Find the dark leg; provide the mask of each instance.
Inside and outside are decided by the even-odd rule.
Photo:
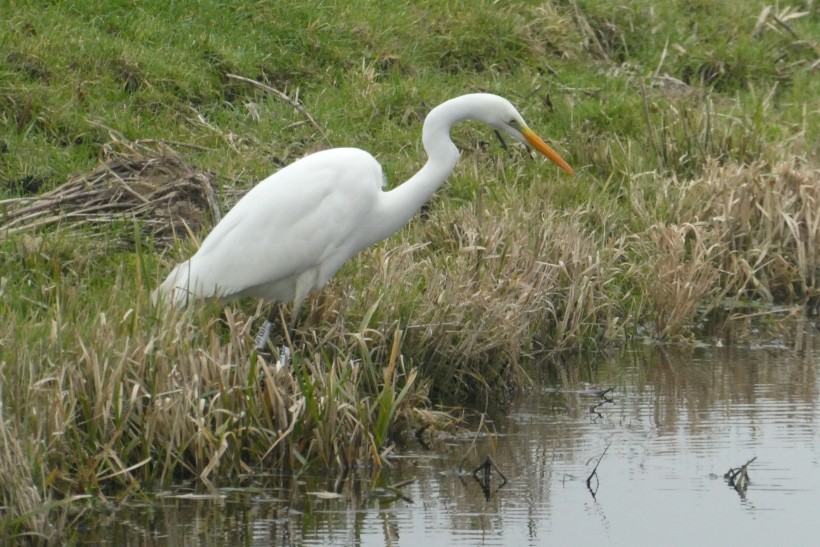
[[[265,321],[255,336],[256,350],[261,351],[265,349],[272,333],[277,324],[279,324],[280,305],[277,301],[272,307]]]
[[[284,328],[281,313],[281,304],[277,302],[272,307],[266,319],[255,337],[256,348],[258,352],[265,350],[271,337],[271,335],[278,325]],[[280,357],[279,362],[284,366],[288,366],[290,362],[290,349],[288,345],[289,339],[287,329],[285,329],[284,343],[280,349],[279,353]]]

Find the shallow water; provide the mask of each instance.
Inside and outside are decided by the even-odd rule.
[[[153,503],[124,505],[105,515],[94,515],[78,539],[83,543],[162,545],[558,545],[816,545],[820,534],[820,411],[817,404],[820,344],[810,324],[787,346],[776,344],[753,348],[700,347],[695,349],[646,347],[556,367],[514,402],[508,413],[465,435],[435,438],[426,448],[411,438],[378,475],[364,472],[343,478],[253,476],[238,486],[207,491],[181,488],[159,493]],[[754,459],[747,467],[750,482],[746,489],[730,487],[723,474]],[[486,488],[469,473],[489,457],[496,464]],[[413,481],[393,491],[385,486]],[[604,399],[596,392],[612,387]],[[586,483],[597,463],[597,475]]]

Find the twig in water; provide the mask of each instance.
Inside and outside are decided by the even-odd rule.
[[[492,471],[495,470],[500,476],[502,481],[496,489],[495,492],[502,487],[508,482],[505,476],[494,462],[491,457],[488,456],[483,463],[473,471],[473,476],[477,482],[481,485],[486,500],[490,500],[494,492],[490,489],[492,475]],[[481,472],[481,477],[479,477],[479,472]]]
[[[607,445],[599,458],[593,470],[587,479],[586,484],[594,499],[597,492],[597,488],[599,483],[597,479],[597,469],[606,453],[611,444],[611,440]],[[591,486],[591,481],[594,476],[596,479],[596,487],[594,491]]]
[[[599,390],[595,392],[595,395],[600,398],[600,402],[590,406],[589,408],[589,412],[596,415],[600,418],[603,418],[603,416],[598,410],[598,408],[605,405],[614,403],[614,400],[607,395],[615,389],[613,388],[609,388],[604,390]]]
[[[614,391],[614,388],[607,388],[607,389],[596,392],[596,395],[602,399],[604,399],[604,402],[612,402],[612,399],[607,395],[611,392]]]
[[[730,486],[734,487],[743,500],[745,498],[746,492],[750,483],[750,479],[748,474],[747,467],[756,460],[755,456],[739,468],[730,468],[724,476]]]

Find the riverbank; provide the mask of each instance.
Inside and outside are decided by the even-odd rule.
[[[231,476],[261,466],[298,469],[377,465],[392,449],[397,430],[446,428],[454,419],[439,409],[460,403],[482,408],[527,384],[523,365],[543,356],[624,344],[634,339],[691,342],[706,328],[718,333],[750,318],[774,328],[782,316],[811,313],[817,306],[820,246],[818,146],[817,6],[775,9],[741,2],[679,6],[637,1],[614,6],[604,0],[571,4],[529,3],[501,7],[494,3],[309,5],[300,2],[233,6],[142,3],[139,9],[97,1],[78,6],[18,4],[0,24],[7,54],[0,61],[0,171],[3,183],[0,219],[0,343],[3,533],[51,538],[70,532],[72,516],[93,500],[135,495],[144,483]],[[421,123],[429,109],[454,95],[484,90],[506,96],[577,171],[573,179],[512,143],[503,148],[485,127],[464,123],[452,132],[463,159],[422,215],[389,240],[356,256],[305,307],[294,341],[294,371],[280,371],[251,350],[251,334],[267,311],[254,301],[219,309],[209,305],[172,318],[151,306],[150,292],[176,263],[190,255],[215,220],[258,180],[303,155],[332,146],[361,146],[381,160],[392,188],[424,165]],[[68,183],[77,191],[46,217],[35,216],[44,194]],[[145,206],[183,187],[190,193],[174,208]],[[95,194],[95,209],[85,197],[124,180],[130,190]],[[265,84],[289,99],[232,77],[231,73]],[[105,195],[115,197],[121,214],[106,209]]]

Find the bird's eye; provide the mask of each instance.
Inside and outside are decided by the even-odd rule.
[[[508,125],[513,126],[511,127],[515,127],[518,125],[518,121],[515,119],[511,119],[508,123]]]

